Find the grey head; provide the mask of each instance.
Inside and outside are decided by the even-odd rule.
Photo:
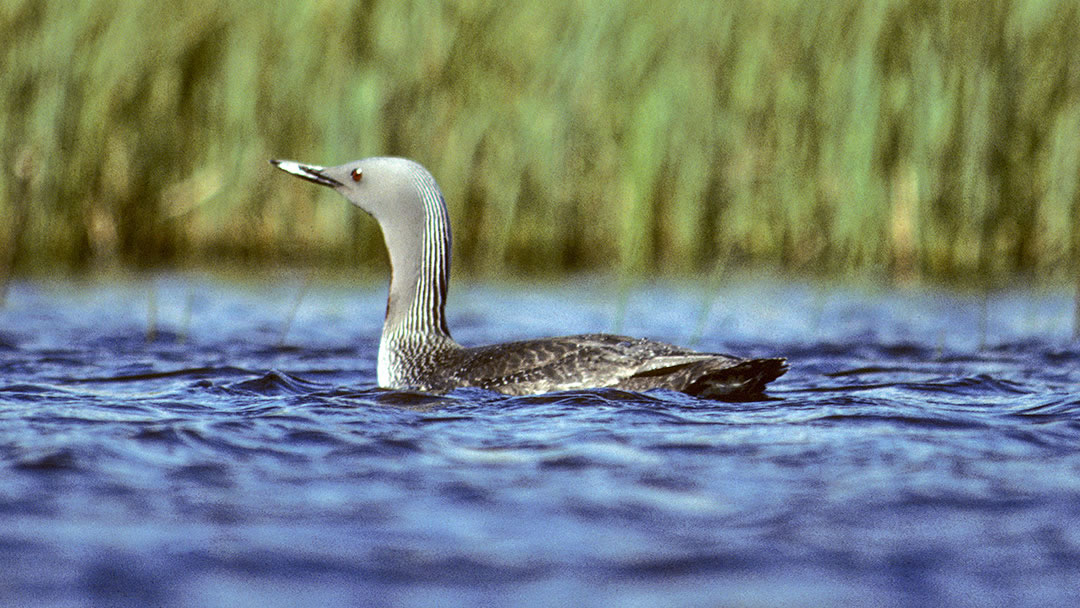
[[[418,164],[407,159],[390,157],[375,157],[350,162],[339,166],[326,167],[287,160],[270,160],[271,164],[288,173],[314,183],[332,188],[353,204],[370,214],[385,228],[389,225],[411,222],[413,226],[422,226],[423,208],[418,198],[417,181],[425,176],[431,179],[426,170]]]
[[[450,226],[444,200],[435,180],[423,166],[408,159],[392,157],[372,157],[333,167],[325,167],[285,160],[270,160],[272,164],[286,172],[311,182],[332,188],[352,203],[374,217],[379,224],[395,271],[408,271],[419,276],[422,266],[441,267],[443,274],[448,274],[450,250]],[[410,278],[403,275],[395,278]]]

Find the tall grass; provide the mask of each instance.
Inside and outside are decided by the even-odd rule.
[[[174,264],[289,262],[373,266],[385,263],[377,227],[326,191],[272,171],[265,161],[275,156],[331,165],[367,155],[404,155],[428,165],[444,189],[454,222],[456,268],[483,274],[609,269],[625,273],[698,272],[762,265],[813,273],[874,272],[898,277],[1003,281],[1022,276],[1064,279],[1080,269],[1080,5],[1074,0],[839,1],[607,2],[603,0],[288,2],[194,0],[179,6],[151,2],[5,0],[0,6],[0,262],[21,270]]]

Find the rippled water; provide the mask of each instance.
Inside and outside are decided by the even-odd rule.
[[[792,368],[760,403],[715,403],[664,392],[640,394],[598,390],[515,398],[466,389],[443,397],[372,389],[383,289],[304,285],[298,280],[233,285],[185,276],[122,284],[15,284],[0,315],[0,604],[13,605],[289,606],[294,605],[873,605],[1071,605],[1080,592],[1080,350],[1070,339],[1072,302],[1064,293],[1001,292],[985,298],[930,291],[870,291],[766,283],[727,285],[712,294],[678,285],[644,286],[621,299],[588,282],[539,289],[455,286],[450,305],[451,329],[466,344],[589,331],[616,331],[745,355],[787,355]]]

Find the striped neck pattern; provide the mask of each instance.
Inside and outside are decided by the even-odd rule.
[[[451,339],[445,316],[445,304],[447,296],[451,253],[451,239],[449,217],[443,197],[433,177],[419,164],[411,163],[411,182],[415,185],[423,210],[424,220],[421,250],[416,274],[412,300],[401,318],[393,319],[388,315],[386,330],[401,338],[420,338],[438,343],[440,338]]]

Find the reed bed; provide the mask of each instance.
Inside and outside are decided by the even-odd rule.
[[[436,174],[451,208],[456,269],[485,276],[612,270],[634,277],[656,273],[715,273],[763,266],[810,274],[872,273],[903,279],[974,280],[988,284],[1028,277],[1061,281],[1080,272],[1080,5],[1074,0],[620,2],[594,0],[401,2],[377,0],[342,2],[189,1],[180,6],[157,2],[4,0],[0,13],[0,273],[227,264],[304,264],[376,268],[386,263],[377,226],[326,191],[273,171],[266,161],[274,156],[331,165],[374,154],[417,158]]]

